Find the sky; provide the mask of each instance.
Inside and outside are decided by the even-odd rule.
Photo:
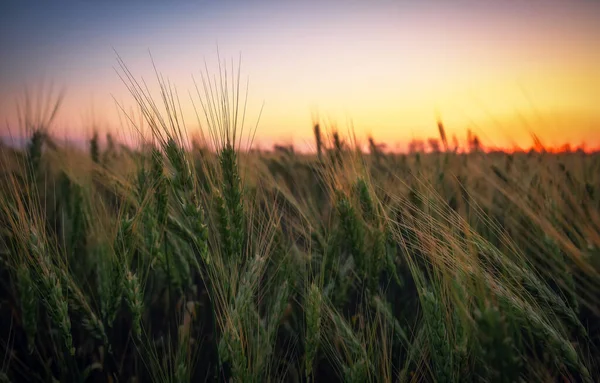
[[[442,118],[448,135],[464,140],[468,128],[477,134],[485,145],[506,148],[531,146],[531,131],[547,146],[576,145],[600,146],[600,2],[579,0],[571,1],[388,1],[190,1],[168,2],[142,1],[24,1],[4,0],[0,6],[0,128],[2,137],[19,131],[16,102],[22,102],[25,89],[40,95],[53,83],[55,91],[64,90],[64,100],[52,132],[80,141],[90,137],[93,125],[124,139],[132,129],[124,126],[117,102],[128,110],[136,105],[116,71],[118,54],[136,78],[144,78],[155,91],[156,82],[150,53],[158,71],[177,88],[189,133],[199,129],[189,94],[196,94],[192,77],[198,80],[206,62],[210,73],[215,74],[219,57],[230,63],[241,57],[242,82],[249,81],[246,125],[253,128],[260,114],[255,144],[267,148],[275,142],[309,148],[313,145],[312,124],[317,115],[325,129],[337,129],[343,134],[352,130],[360,141],[371,135],[391,149],[403,150],[410,140],[437,137],[436,118]]]

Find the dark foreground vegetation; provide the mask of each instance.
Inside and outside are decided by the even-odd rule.
[[[317,155],[298,155],[289,150],[261,153],[241,150],[234,86],[229,94],[206,87],[201,101],[209,139],[188,146],[170,89],[162,82],[164,114],[131,77],[125,77],[152,133],[137,150],[115,145],[100,145],[94,136],[88,152],[54,144],[48,129],[52,119],[23,120],[30,142],[23,151],[2,146],[0,189],[0,381],[61,382],[315,381],[380,382],[405,381],[478,382],[599,381],[600,357],[600,156],[580,153],[551,154],[540,152],[513,154],[459,153],[448,148],[440,126],[444,147],[435,153],[383,154],[374,143],[366,154],[338,135],[327,136],[315,125]]]

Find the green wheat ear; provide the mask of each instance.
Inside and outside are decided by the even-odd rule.
[[[306,328],[305,343],[305,373],[307,378],[312,377],[314,361],[317,355],[321,339],[322,306],[323,304],[321,292],[317,285],[312,283],[308,290],[305,303]]]
[[[128,271],[124,279],[124,294],[126,303],[132,316],[132,328],[133,334],[138,341],[141,339],[141,324],[144,307],[143,302],[143,295],[142,288],[138,280],[137,276],[130,271]]]
[[[220,247],[224,250],[224,254],[226,265],[230,265],[234,261],[233,254],[234,254],[233,243],[230,224],[230,218],[226,207],[226,203],[220,191],[217,191],[214,198],[214,202],[217,215],[217,223],[220,239]]]
[[[315,140],[317,151],[317,157],[320,162],[322,159],[323,143],[321,131],[320,126],[317,122],[314,126],[313,131],[315,136]]]
[[[358,178],[353,186],[353,190],[357,196],[360,203],[360,206],[365,219],[372,221],[375,217],[375,206],[366,182],[363,178]]]
[[[429,349],[433,364],[435,377],[438,382],[455,382],[452,367],[452,355],[447,330],[446,322],[442,308],[437,297],[430,290],[424,289],[421,294],[422,302],[425,318],[425,325],[427,329],[430,349]]]
[[[369,373],[367,362],[363,359],[359,359],[361,360],[355,362],[350,365],[350,367],[346,366],[343,367],[345,381],[352,383],[358,383],[367,382]]]
[[[21,306],[21,312],[23,327],[27,336],[28,346],[29,351],[32,353],[35,345],[35,338],[37,330],[37,324],[38,308],[37,303],[38,299],[37,292],[34,282],[31,276],[30,269],[25,264],[21,264],[17,270],[17,285]]]
[[[189,190],[193,185],[192,173],[184,151],[183,147],[179,146],[173,138],[169,138],[163,148],[169,161],[170,161],[175,170],[175,177],[173,181],[175,187],[180,190]],[[158,156],[155,156],[153,150],[153,160],[157,160]]]
[[[71,333],[71,323],[68,312],[68,305],[67,300],[63,293],[61,281],[54,273],[50,272],[42,277],[44,289],[48,294],[47,298],[45,299],[46,307],[50,314],[52,320],[58,327],[62,336],[65,346],[71,355],[74,355],[75,351]]]
[[[116,318],[121,306],[122,300],[122,269],[110,259],[106,259],[98,269],[100,303],[102,316],[108,327],[111,328]]]
[[[244,237],[244,229],[245,220],[243,208],[243,198],[241,186],[241,181],[238,170],[237,156],[235,150],[230,144],[226,144],[219,154],[219,160],[221,168],[223,180],[222,187],[222,194],[229,218],[231,246],[231,256],[235,258],[242,257],[242,253]]]
[[[348,199],[343,195],[338,201],[336,207],[339,218],[340,232],[345,249],[351,254],[357,266],[362,281],[367,281],[369,276],[369,266],[365,252],[364,235],[365,231],[363,223],[359,218],[354,208]]]
[[[155,207],[157,212],[155,212],[159,225],[164,225],[166,222],[168,211],[168,194],[167,185],[168,181],[164,174],[164,163],[162,153],[157,149],[153,147],[151,155],[151,172],[150,176],[154,185]]]
[[[41,161],[42,156],[43,144],[45,140],[45,133],[40,129],[36,129],[33,133],[27,147],[27,160],[32,177],[39,173]]]
[[[30,251],[35,260],[38,272],[37,278],[43,293],[42,300],[52,321],[58,328],[66,348],[71,355],[75,353],[71,331],[71,323],[69,315],[68,301],[64,294],[61,279],[56,273],[55,267],[52,263],[47,247],[36,231],[32,228],[30,234],[30,241],[29,243]]]
[[[502,315],[497,307],[488,304],[481,310],[474,310],[474,318],[477,325],[478,351],[476,354],[479,359],[479,365],[480,375],[485,379],[489,381],[512,382],[516,382],[520,376],[522,365],[522,361],[516,344],[508,329],[506,318]]]
[[[585,382],[592,382],[593,380],[588,369],[582,362],[576,350],[571,342],[566,338],[555,328],[548,323],[529,305],[515,298],[502,289],[498,289],[496,292],[499,303],[506,310],[511,313],[514,320],[524,328],[529,329],[534,336],[548,344],[548,349],[555,357],[557,361],[564,364],[578,372]]]
[[[100,159],[100,154],[98,133],[95,131],[89,143],[90,149],[90,156],[93,162],[97,164],[99,163]]]
[[[78,311],[83,317],[81,321],[82,327],[93,337],[104,345],[108,346],[109,352],[112,352],[110,344],[103,323],[90,306],[85,296],[65,269],[58,270],[62,282],[67,288],[70,303],[72,309]]]

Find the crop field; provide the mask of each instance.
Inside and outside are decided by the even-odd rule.
[[[198,114],[205,120],[202,139],[189,140],[178,112],[176,97],[167,83],[160,82],[161,94],[152,98],[126,69],[124,79],[149,131],[135,148],[111,141],[105,146],[95,134],[86,149],[58,143],[52,135],[53,113],[29,113],[21,121],[28,143],[20,149],[3,144],[0,153],[0,382],[182,382],[213,381],[236,382],[598,382],[600,378],[600,154],[582,152],[485,152],[477,147],[457,148],[448,144],[441,124],[439,150],[406,154],[382,152],[374,136],[369,150],[360,150],[353,139],[314,121],[314,154],[300,154],[285,146],[270,152],[251,150],[245,139],[258,128],[243,126],[243,98],[235,82],[208,82],[201,93]]]

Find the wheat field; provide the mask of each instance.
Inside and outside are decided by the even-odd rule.
[[[381,152],[373,139],[369,151],[360,150],[355,141],[314,122],[315,154],[299,154],[283,147],[271,153],[254,150],[242,140],[244,128],[253,133],[254,126],[244,127],[243,99],[235,78],[200,84],[198,110],[205,127],[202,139],[188,140],[170,85],[159,80],[161,95],[152,97],[123,65],[123,78],[149,130],[135,149],[112,141],[100,146],[98,135],[91,136],[87,150],[57,143],[51,134],[54,111],[20,120],[28,140],[25,148],[1,147],[0,258],[1,382],[189,382],[193,381],[276,382],[539,382],[592,382],[600,380],[600,154],[583,152],[551,153],[540,151],[505,153],[449,148],[440,124],[441,147],[435,152],[399,154]]]

